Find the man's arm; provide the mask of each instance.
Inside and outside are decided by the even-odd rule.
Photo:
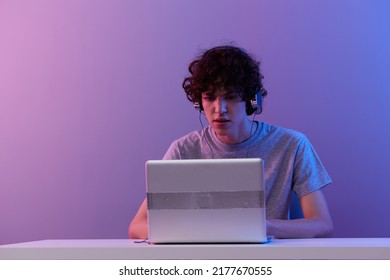
[[[147,239],[148,237],[148,233],[147,212],[147,205],[146,198],[142,203],[138,211],[133,219],[130,224],[128,232],[131,239]]]
[[[325,237],[330,237],[333,232],[333,224],[327,205],[325,198],[321,190],[317,190],[300,198],[300,202],[304,218],[292,220],[285,220],[273,219],[267,220],[267,234],[276,238],[302,238]]]

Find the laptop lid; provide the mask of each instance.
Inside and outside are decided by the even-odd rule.
[[[263,168],[263,160],[258,159],[206,159],[184,160],[151,160],[146,162],[146,172],[149,236],[149,241],[153,243],[262,243],[267,241],[266,231],[265,200]]]

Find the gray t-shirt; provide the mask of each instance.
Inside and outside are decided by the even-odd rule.
[[[288,214],[291,191],[295,191],[298,197],[304,196],[314,191],[318,190],[331,183],[331,179],[312,146],[304,134],[296,131],[275,126],[262,122],[258,122],[257,128],[251,138],[241,143],[235,144],[227,144],[222,142],[218,139],[210,126],[198,131],[192,132],[173,142],[166,153],[163,159],[191,159],[214,158],[260,158],[264,160],[266,199],[266,211],[268,219],[288,219]]]

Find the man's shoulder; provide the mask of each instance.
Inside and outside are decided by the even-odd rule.
[[[167,152],[164,157],[164,159],[183,159],[198,158],[202,158],[201,149],[202,151],[202,137],[203,129],[198,131],[194,131],[190,132],[183,136],[173,141]]]
[[[299,142],[303,140],[307,139],[306,135],[299,131],[293,129],[287,128],[280,126],[267,123],[263,123],[263,128],[264,132],[268,137],[275,138],[289,139],[292,140]]]
[[[196,131],[192,131],[184,135],[173,141],[173,143],[177,144],[178,145],[182,145],[184,144],[197,142],[200,138],[201,139],[204,132],[204,130],[194,130]]]

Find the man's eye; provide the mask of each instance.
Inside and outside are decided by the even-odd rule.
[[[207,96],[203,96],[203,99],[209,101],[211,101],[215,99],[215,97],[214,96],[210,96],[206,95]]]

